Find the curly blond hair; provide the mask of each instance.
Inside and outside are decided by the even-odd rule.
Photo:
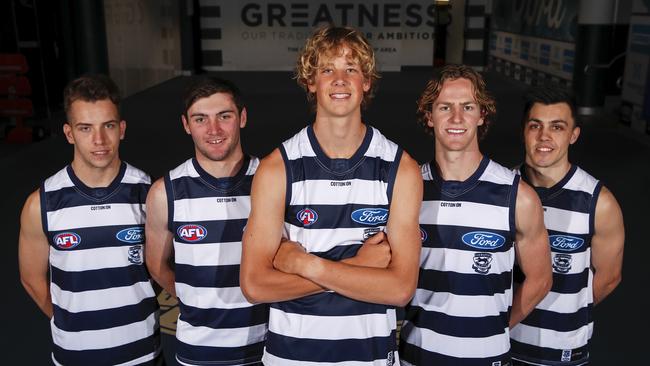
[[[295,78],[300,86],[307,91],[307,99],[315,105],[315,94],[309,91],[308,86],[314,83],[316,74],[320,66],[321,58],[342,55],[344,46],[350,50],[350,56],[357,61],[361,69],[364,79],[370,83],[370,90],[363,95],[362,107],[366,107],[374,95],[376,83],[380,76],[377,71],[373,48],[361,32],[351,27],[337,27],[330,25],[317,29],[307,41],[298,58],[295,73]]]
[[[491,123],[490,118],[496,114],[496,107],[494,99],[489,95],[486,88],[486,84],[482,76],[472,68],[465,65],[446,65],[437,76],[431,79],[427,84],[417,103],[418,122],[422,125],[428,134],[433,135],[435,130],[427,125],[431,113],[433,104],[438,97],[445,81],[463,78],[468,80],[472,83],[474,97],[480,108],[481,113],[484,123],[478,127],[478,137],[480,141],[486,135]]]

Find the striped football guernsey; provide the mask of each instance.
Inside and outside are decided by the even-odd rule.
[[[245,299],[239,284],[243,232],[249,216],[251,183],[259,162],[257,158],[246,158],[239,172],[231,177],[215,178],[203,169],[193,157],[171,171],[165,178],[169,212],[169,230],[174,233],[175,269],[175,286],[179,301],[180,312],[177,324],[176,336],[178,341],[176,358],[182,365],[245,365],[260,361],[267,329],[268,305],[252,305]]]
[[[354,256],[365,238],[385,229],[388,218],[393,186],[402,150],[370,126],[366,126],[366,134],[357,152],[350,159],[329,159],[322,150],[310,125],[282,144],[280,148],[287,174],[286,209],[284,229],[288,239],[301,243],[308,252],[335,261]],[[326,364],[351,366],[399,364],[396,349],[396,312],[394,307],[357,301],[333,292],[325,292],[289,301],[273,303],[270,310],[269,331],[263,361],[266,366],[284,365],[305,366]]]
[[[149,362],[159,354],[160,335],[158,324],[158,306],[150,278],[143,261],[145,210],[145,200],[151,181],[145,173],[123,162],[117,176],[108,187],[90,188],[83,183],[68,166],[46,180],[40,190],[40,195],[43,229],[50,243],[49,257],[51,278],[50,288],[54,312],[51,322],[52,337],[54,344],[52,358],[55,365],[134,365]]]
[[[529,316],[511,330],[512,352],[513,358],[533,364],[556,365],[582,365],[587,363],[589,358],[589,344],[593,329],[592,311],[593,299],[591,260],[591,238],[594,232],[594,221],[596,202],[602,186],[600,182],[581,169],[574,165],[562,180],[551,188],[535,187],[544,208],[544,219],[549,235],[553,272],[553,285],[547,296],[540,302]],[[524,172],[522,179],[527,180]]]
[[[405,319],[400,336],[400,354],[404,365],[491,365],[505,365],[510,361],[509,316],[512,300],[512,272],[515,259],[514,245],[515,233],[515,207],[519,176],[484,156],[475,173],[465,181],[443,181],[432,162],[421,167],[424,181],[424,194],[420,217],[421,235],[423,240],[418,285],[413,299],[406,309]]]

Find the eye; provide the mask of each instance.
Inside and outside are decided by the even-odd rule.
[[[346,71],[348,73],[355,73],[359,71],[355,68],[349,67],[351,68],[347,68]]]
[[[557,124],[552,126],[552,129],[556,131],[562,131],[564,130],[564,126],[560,125],[561,124]]]
[[[203,117],[195,117],[194,120],[194,122],[198,123],[202,123],[205,122],[205,118]]]
[[[442,111],[448,111],[450,110],[449,106],[443,105],[439,107],[439,110]]]
[[[108,129],[112,129],[116,128],[116,126],[117,124],[113,122],[109,123],[108,123],[104,126]]]
[[[470,111],[474,110],[474,106],[470,105],[464,105],[464,111]]]
[[[79,129],[78,130],[82,131],[83,132],[88,132],[90,131],[90,127],[88,126],[81,126],[77,128]]]
[[[329,74],[333,72],[334,71],[330,68],[324,68],[320,71],[324,74]]]
[[[229,120],[233,118],[233,115],[231,113],[228,113],[224,114],[220,114],[219,117],[220,120]]]
[[[539,129],[539,124],[535,123],[529,123],[528,125],[528,129],[533,130]]]

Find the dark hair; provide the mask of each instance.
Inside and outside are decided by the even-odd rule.
[[[208,77],[204,76],[197,79],[185,90],[183,98],[184,104],[184,110],[183,114],[187,116],[187,113],[190,108],[197,100],[209,97],[214,94],[219,93],[229,94],[232,98],[240,114],[245,106],[241,93],[234,83],[224,79],[216,77]]]
[[[495,103],[487,91],[485,82],[482,76],[476,71],[470,67],[465,65],[446,65],[437,75],[428,82],[417,103],[418,107],[417,112],[419,116],[418,121],[424,128],[427,133],[433,135],[433,129],[427,125],[428,120],[430,116],[433,104],[438,97],[445,81],[463,78],[468,80],[472,83],[474,97],[480,108],[483,124],[478,127],[478,137],[480,141],[486,134],[490,125],[490,117],[496,113],[496,108]]]
[[[94,102],[108,99],[118,107],[121,100],[120,92],[117,86],[111,78],[105,75],[99,74],[88,74],[80,77],[69,82],[64,89],[64,110],[69,119],[69,113],[72,103],[78,100],[89,102]]]
[[[524,113],[522,121],[522,128],[527,123],[531,109],[537,103],[547,105],[562,103],[565,103],[570,107],[571,115],[574,121],[574,127],[580,127],[580,124],[576,114],[576,109],[575,96],[570,90],[553,85],[546,85],[532,88],[528,90],[525,96],[525,100]]]

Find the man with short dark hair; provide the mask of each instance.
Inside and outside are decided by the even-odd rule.
[[[553,285],[550,292],[535,308],[532,313],[511,330],[512,353],[515,364],[532,365],[583,365],[589,363],[589,344],[593,330],[593,320],[592,309],[612,292],[620,282],[624,247],[624,228],[621,210],[613,194],[596,179],[568,160],[569,147],[577,141],[581,130],[575,114],[575,104],[572,95],[565,90],[550,86],[531,90],[527,96],[523,129],[526,156],[521,171],[522,179],[532,185],[539,196],[544,207],[544,221],[549,233],[549,243],[552,257]]]
[[[119,159],[119,145],[125,134],[126,122],[120,118],[118,107],[120,100],[119,91],[111,79],[102,75],[88,75],[71,81],[64,90],[64,103],[67,120],[63,127],[65,138],[75,147],[72,163],[46,180],[39,189],[28,197],[22,212],[19,242],[19,261],[21,280],[26,290],[45,314],[52,319],[51,326],[54,345],[52,360],[56,365],[152,365],[164,362],[160,351],[160,336],[158,324],[158,306],[150,278],[143,261],[145,200],[150,184],[150,176]]]

